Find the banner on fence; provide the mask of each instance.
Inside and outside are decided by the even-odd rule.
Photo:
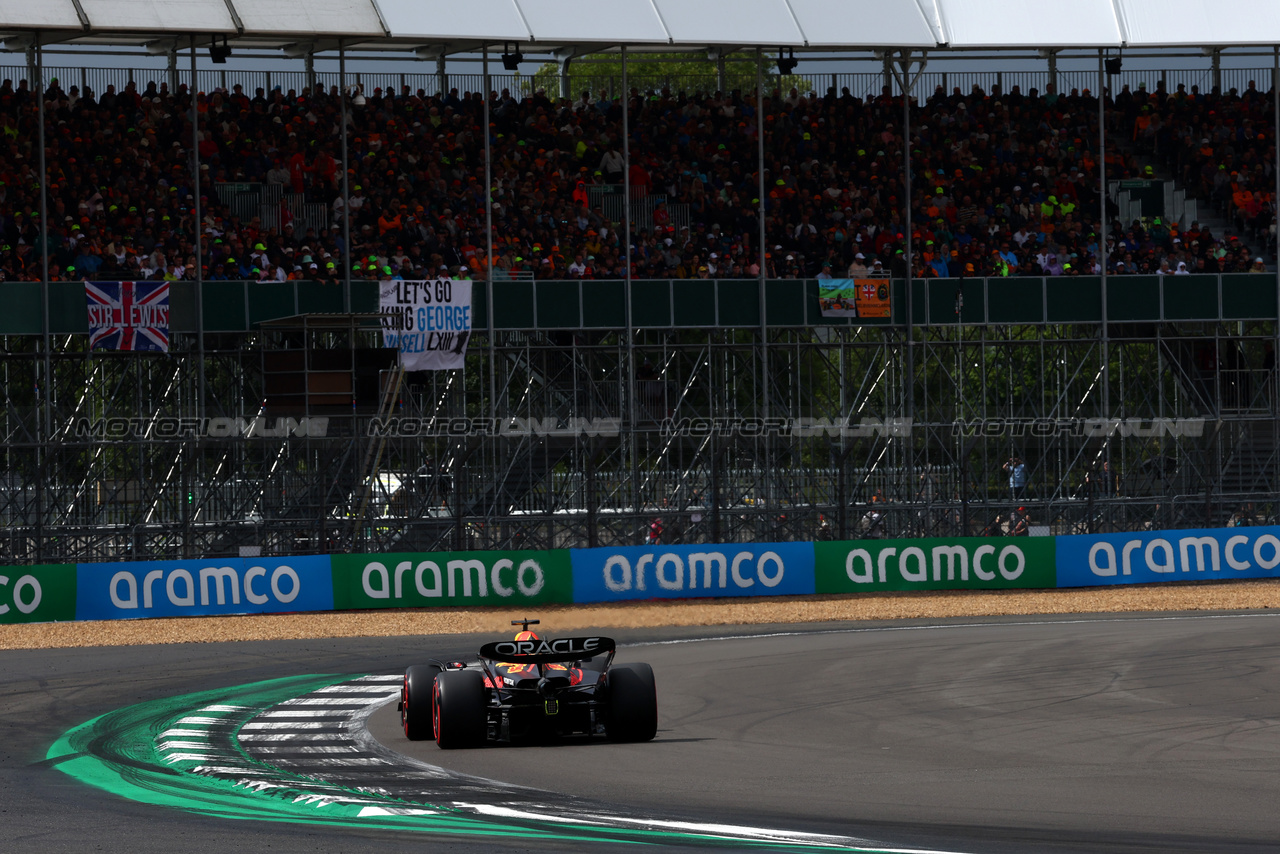
[[[840,318],[890,318],[890,281],[886,278],[876,279],[835,279],[819,280],[819,305],[823,317]]]
[[[636,599],[787,595],[814,593],[813,543],[752,543],[744,544],[603,548],[572,551],[573,583],[573,601],[580,603]]]
[[[574,598],[568,550],[545,551],[517,551],[398,553],[375,555],[335,555],[331,557],[335,609],[339,610],[421,606],[570,604]]]
[[[76,573],[75,612],[79,620],[314,611],[333,610],[333,586],[328,555],[269,558],[216,558],[201,560],[78,564]]]
[[[1195,529],[1056,537],[1058,587],[1069,587],[1235,578],[1280,577],[1280,526],[1262,526],[1218,529]]]
[[[815,543],[815,584],[817,593],[843,593],[882,590],[1031,588],[1054,588],[1057,584],[1053,538],[1008,537],[1004,538],[934,538]]]
[[[0,624],[76,620],[76,567],[72,564],[0,567]]]
[[[86,282],[85,286],[91,350],[104,349],[130,351],[169,352],[169,285],[167,281],[145,282]]]
[[[462,368],[472,328],[471,302],[472,281],[443,278],[423,281],[388,280],[380,282],[380,312],[384,346],[398,350],[400,363],[405,370],[438,370]]]

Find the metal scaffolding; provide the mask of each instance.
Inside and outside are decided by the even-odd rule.
[[[1114,325],[1104,352],[1097,324],[976,324],[918,327],[913,373],[909,377],[901,325],[672,329],[602,330],[500,330],[473,338],[465,370],[404,375],[387,359],[372,315],[304,315],[240,333],[205,333],[203,361],[196,334],[175,332],[169,356],[87,352],[83,335],[3,337],[5,465],[0,491],[3,561],[56,562],[232,555],[247,547],[269,553],[381,552],[510,547],[548,548],[683,542],[998,534],[1017,505],[1051,533],[1204,526],[1272,520],[1276,511],[1278,433],[1272,321],[1195,321]],[[1030,476],[1024,496],[1011,494],[1004,461],[1025,458]],[[872,498],[883,521],[868,530]],[[1104,359],[1111,379],[1104,399]]]

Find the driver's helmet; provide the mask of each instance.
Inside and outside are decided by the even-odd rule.
[[[514,675],[525,673],[526,671],[530,674],[536,673],[537,669],[536,665],[520,663],[504,662],[498,665],[503,672]],[[528,630],[517,632],[513,640],[518,641],[536,641],[540,639],[536,633]]]

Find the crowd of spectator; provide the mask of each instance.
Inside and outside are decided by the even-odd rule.
[[[193,133],[187,87],[84,91],[52,81],[45,92],[49,278],[193,279],[198,262],[207,281],[463,276],[482,279],[487,262],[483,106],[479,93],[357,92],[349,100],[348,195],[343,194],[338,90],[246,92],[239,86],[197,95],[198,131]],[[1262,269],[1262,258],[1241,239],[1153,218],[1128,224],[1100,214],[1097,101],[1091,92],[983,91],[938,91],[913,108],[909,141],[902,135],[902,103],[887,90],[863,99],[845,91],[769,93],[764,100],[765,273],[772,278],[905,274],[903,145],[911,148],[914,275],[929,277],[1092,274],[1099,270],[1099,233],[1107,233],[1110,273],[1232,272]],[[630,168],[624,172],[622,102],[601,91],[558,102],[541,92],[520,100],[505,91],[490,96],[494,270],[546,278],[622,278],[627,250],[590,186],[629,182],[635,199],[657,194],[688,209],[688,226],[676,227],[666,204],[631,239],[632,276],[653,278],[757,277],[760,233],[756,97],[748,91],[699,95],[630,92]],[[1173,176],[1193,195],[1222,207],[1249,241],[1263,248],[1275,230],[1275,149],[1270,99],[1251,84],[1243,95],[1124,88],[1106,104],[1108,179]],[[25,81],[0,83],[0,275],[10,280],[42,277],[36,99]],[[227,182],[273,182],[328,208],[330,226],[318,232],[286,221],[279,230],[236,218],[220,189]],[[351,271],[344,269],[344,218],[350,218]],[[192,139],[198,139],[199,177],[192,176]],[[203,234],[204,257],[196,259],[196,228]]]

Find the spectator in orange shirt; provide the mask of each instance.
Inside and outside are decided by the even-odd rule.
[[[389,232],[399,231],[402,226],[402,220],[398,206],[395,202],[392,202],[384,212],[378,217],[378,223],[379,235],[385,235]]]

